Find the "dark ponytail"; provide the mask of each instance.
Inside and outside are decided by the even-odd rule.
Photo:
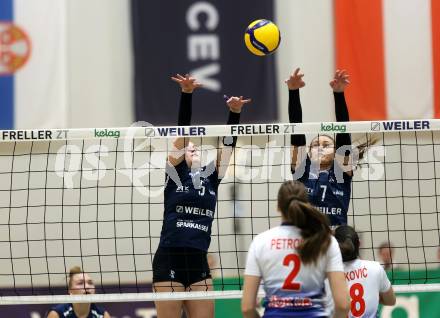
[[[378,143],[380,139],[376,136],[368,136],[367,134],[366,139],[366,140],[362,142],[358,141],[356,142],[356,146],[358,153],[358,160],[357,165],[359,165],[360,161],[364,159],[365,156],[367,151],[368,151],[369,147]]]
[[[296,226],[301,229],[301,233],[303,240],[298,249],[301,260],[304,264],[315,264],[320,256],[326,253],[331,241],[331,232],[327,218],[308,202],[308,196],[305,188],[302,183],[295,181],[286,181],[280,188],[278,194],[278,206],[285,219],[288,223]]]
[[[359,237],[355,230],[351,227],[347,225],[343,225],[338,227],[335,231],[335,237],[338,241],[342,256],[344,262],[355,260],[359,257],[359,250],[360,244]]]

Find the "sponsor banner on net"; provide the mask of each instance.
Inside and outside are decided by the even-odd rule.
[[[112,129],[106,129],[108,128],[102,129],[96,129],[95,127],[94,132],[94,137],[103,138],[101,137],[110,138],[108,137],[115,138],[120,138],[121,134],[121,132],[120,130]]]
[[[63,139],[67,139],[68,135],[68,130],[64,129],[59,130],[50,130],[42,129],[40,130],[3,130],[0,135],[2,140],[7,141],[16,141],[39,140],[46,140]]]
[[[290,134],[294,133],[295,124],[255,124],[253,125],[237,125],[231,126],[231,135],[258,135],[262,134],[264,135],[277,134],[275,135],[282,134]]]
[[[423,120],[405,120],[383,121],[350,122],[340,123],[336,122],[308,123],[255,124],[233,125],[219,125],[172,127],[135,126],[124,128],[99,128],[77,129],[45,129],[23,130],[0,130],[0,141],[51,140],[68,140],[115,138],[125,138],[129,139],[138,138],[155,138],[162,137],[166,138],[207,136],[205,137],[228,136],[273,135],[307,134],[332,133],[362,133],[366,132],[395,131],[440,130],[440,119],[425,119]]]
[[[320,130],[322,132],[345,132],[347,131],[347,127],[345,124],[331,123],[321,123]]]
[[[430,120],[397,120],[395,121],[391,121],[371,122],[371,131],[397,131],[406,130],[410,131],[421,130],[429,130],[434,128]]]

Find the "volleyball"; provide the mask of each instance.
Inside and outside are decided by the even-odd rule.
[[[280,32],[276,24],[269,20],[264,19],[260,19],[254,21],[247,27],[244,38],[246,46],[250,52],[258,56],[263,56],[268,55],[274,52],[278,47],[280,43],[281,39]]]

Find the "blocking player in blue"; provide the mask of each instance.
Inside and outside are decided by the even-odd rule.
[[[153,260],[153,287],[156,292],[168,292],[201,291],[212,290],[212,281],[207,259],[207,252],[211,239],[211,228],[214,217],[219,184],[229,163],[229,159],[236,142],[236,137],[224,137],[223,142],[223,147],[219,147],[216,160],[203,167],[201,163],[201,155],[198,147],[186,138],[177,138],[174,142],[174,149],[169,153],[166,171],[166,185],[164,193],[164,217],[159,246]],[[180,318],[183,308],[189,317],[193,318],[204,317],[214,317],[214,302],[210,300],[190,300],[178,301],[155,302],[159,318]],[[188,75],[184,76],[178,74],[171,79],[178,83],[182,89],[178,119],[178,126],[187,126],[191,125],[192,101],[192,92],[202,85],[194,78]],[[239,124],[241,108],[252,100],[241,97],[230,97],[226,103],[229,108],[229,116],[227,124]]]
[[[324,133],[319,135],[312,140],[307,150],[305,134],[296,134],[291,136],[291,166],[294,180],[300,181],[306,186],[311,203],[329,218],[332,227],[347,224],[347,214],[351,193],[351,184],[353,175],[352,162],[354,150],[361,159],[366,148],[366,143],[352,149],[351,135],[345,132],[347,127],[342,123],[341,125],[321,125],[321,129]],[[305,86],[303,75],[298,67],[286,81],[289,91],[289,122],[294,123],[302,123],[302,112],[299,89]],[[337,70],[333,79],[330,84],[334,94],[336,119],[339,123],[349,121],[349,115],[344,95],[344,91],[349,83],[349,76],[345,70]],[[325,131],[336,132],[336,138],[325,133]]]

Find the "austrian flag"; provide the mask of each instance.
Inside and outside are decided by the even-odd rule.
[[[346,92],[352,120],[390,119],[409,119],[440,118],[440,0],[335,0],[334,5],[336,66],[348,69],[354,84]]]

